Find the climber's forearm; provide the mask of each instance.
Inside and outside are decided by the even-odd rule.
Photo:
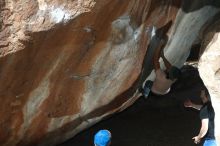
[[[164,62],[164,64],[167,70],[171,70],[170,69],[172,66],[170,62],[168,61],[164,55],[164,52],[161,52],[161,56]]]
[[[159,60],[161,52],[162,45],[160,43],[157,48],[156,48],[154,53],[153,60],[154,69],[156,70],[160,69],[160,65]]]
[[[193,102],[192,107],[193,108],[199,110],[201,109],[202,105],[194,104]]]
[[[204,137],[206,134],[208,130],[208,127],[209,119],[202,119],[201,122],[201,126],[200,131],[198,135],[198,136],[200,139]]]

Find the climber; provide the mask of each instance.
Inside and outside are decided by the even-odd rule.
[[[199,114],[201,121],[201,126],[200,131],[198,135],[192,138],[193,139],[195,144],[198,144],[203,139],[205,140],[203,146],[217,146],[215,138],[214,129],[214,123],[215,113],[213,108],[212,105],[210,98],[209,92],[208,92],[207,88],[205,88],[201,90],[200,97],[202,101],[202,103],[204,104],[200,105],[194,103],[189,99],[188,99],[184,102],[184,106],[187,107],[196,108],[194,109],[200,110],[200,116]]]
[[[154,81],[148,80],[146,81],[142,90],[142,92],[145,98],[147,98],[150,92],[150,90],[152,94],[159,95],[163,95],[167,94],[170,90],[171,85],[176,81],[179,76],[180,76],[181,72],[177,67],[171,65],[167,59],[165,57],[163,52],[163,48],[164,48],[167,42],[168,38],[166,35],[158,35],[156,34],[151,41],[150,45],[148,46],[152,47],[152,46],[156,48],[154,54],[153,58],[153,62],[155,73],[156,76]],[[166,68],[167,69],[163,70],[160,68],[160,64],[159,62],[160,56],[163,60],[164,64]],[[159,42],[159,44],[155,45],[155,44]]]
[[[110,131],[106,130],[100,130],[95,134],[94,139],[94,145],[97,146],[110,146],[111,140],[111,135]]]

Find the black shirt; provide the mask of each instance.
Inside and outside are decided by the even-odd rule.
[[[208,117],[209,121],[208,126],[208,130],[205,136],[203,137],[206,139],[215,139],[214,129],[215,127],[214,122],[215,114],[214,110],[210,101],[206,103],[205,103],[200,110],[200,117],[201,121],[203,119],[207,119]]]

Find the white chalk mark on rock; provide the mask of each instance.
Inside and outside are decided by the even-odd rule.
[[[59,22],[63,21],[65,22],[70,19],[70,14],[63,10],[64,9],[58,8],[54,8],[56,9],[52,9],[51,14],[50,12],[53,21],[57,23],[61,23]]]

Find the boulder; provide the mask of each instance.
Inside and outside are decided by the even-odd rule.
[[[152,51],[147,47],[158,28],[162,28],[172,21],[171,27],[166,31],[169,38],[168,42],[165,48],[165,55],[170,62],[179,67],[183,65],[189,54],[191,46],[199,39],[200,33],[209,21],[220,11],[218,0],[206,0],[202,1],[180,0],[171,1],[159,0],[150,0],[146,1],[136,0],[75,0],[71,1],[63,0],[0,0],[0,7],[0,102],[0,145],[5,146],[24,146],[33,145],[46,146],[58,144],[72,137],[81,131],[106,117],[123,110],[132,104],[139,96],[137,89],[141,86],[145,79],[154,77],[154,71],[152,71]]]
[[[220,42],[220,21],[217,21],[210,25],[204,35],[204,39],[202,47],[204,51],[202,53],[201,51],[201,56],[199,62],[199,71],[200,75],[204,82],[204,83],[208,89],[211,96],[212,103],[215,111],[215,131],[218,144],[220,143],[220,131],[217,129],[220,129],[220,91]]]

